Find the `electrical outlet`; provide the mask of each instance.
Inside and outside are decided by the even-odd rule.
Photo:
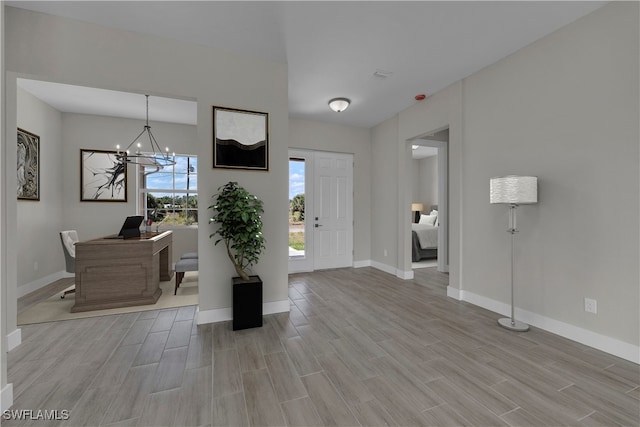
[[[585,311],[590,313],[597,314],[597,301],[593,299],[588,298],[584,298],[584,307]]]

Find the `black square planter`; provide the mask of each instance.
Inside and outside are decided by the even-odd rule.
[[[237,330],[257,327],[261,327],[263,323],[262,310],[263,306],[262,299],[262,281],[259,276],[249,276],[249,281],[245,281],[238,277],[233,277],[232,326],[232,330]]]

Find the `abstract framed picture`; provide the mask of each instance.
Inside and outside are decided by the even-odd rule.
[[[40,201],[40,155],[40,137],[28,131],[18,128],[17,131],[17,199],[22,200]]]
[[[268,147],[268,113],[242,110],[213,106],[213,168],[246,169],[268,171],[269,152]]]
[[[126,165],[118,161],[116,157],[117,151],[82,149],[80,151],[80,167],[81,183],[80,187],[81,195],[80,201],[101,202],[127,202],[127,170]]]

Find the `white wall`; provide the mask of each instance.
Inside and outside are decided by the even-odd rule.
[[[370,133],[369,129],[355,127],[294,118],[289,120],[289,148],[296,148],[344,153],[350,153],[354,155],[354,206],[354,262],[371,260],[371,251],[371,194],[371,154]]]
[[[267,248],[255,270],[264,280],[264,301],[274,303],[277,310],[287,310],[287,154],[288,144],[287,65],[233,55],[225,51],[129,32],[110,29],[96,25],[24,10],[6,7],[6,50],[7,87],[13,92],[17,76],[117,90],[125,90],[154,95],[198,99],[198,123],[196,133],[199,171],[200,218],[208,218],[207,201],[221,185],[231,180],[237,181],[265,202],[264,227]],[[270,168],[268,172],[226,170],[211,168],[212,146],[211,105],[269,112],[269,136]],[[200,266],[200,322],[229,318],[231,302],[231,277],[235,274],[222,246],[214,247],[209,238],[213,227],[201,226],[198,230],[198,251],[202,262]],[[12,281],[8,279],[10,331],[15,329],[15,312],[10,306],[16,302],[11,293]],[[99,218],[108,221],[113,213],[103,209]],[[15,165],[15,155],[5,158],[5,165]],[[8,269],[16,268],[11,258],[7,258]],[[8,198],[9,210],[15,210],[15,203]],[[12,118],[7,116],[8,126],[13,127]],[[77,185],[75,178],[69,185]]]
[[[44,277],[52,275],[65,269],[64,260],[59,236],[63,215],[62,120],[61,113],[22,89],[18,87],[17,96],[17,115],[18,127],[40,136],[40,201],[21,200],[17,201],[17,233],[19,237],[13,246],[17,251],[17,274],[18,286],[33,282]]]

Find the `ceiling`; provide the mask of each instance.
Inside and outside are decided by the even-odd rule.
[[[363,127],[372,127],[419,101],[413,98],[418,94],[430,95],[508,55],[605,4],[594,1],[486,2],[386,1],[324,2],[298,1],[277,2],[169,1],[5,1],[8,5],[95,23],[100,25],[194,43],[288,64],[289,88],[289,110],[290,116]],[[111,105],[107,100],[115,94],[101,91],[89,96],[74,96],[59,102],[64,111],[87,111],[87,105],[78,106],[80,102],[93,98],[95,114]],[[337,114],[329,109],[326,102],[335,97],[348,97],[353,102],[346,111]],[[140,109],[144,115],[144,99],[139,93],[132,105],[132,115]],[[53,87],[49,97],[64,96]],[[153,121],[154,101],[151,97],[149,111]],[[375,71],[392,73],[387,77],[377,77]],[[119,111],[123,110],[122,102],[115,101]],[[114,111],[105,111],[106,115],[119,115]],[[47,91],[46,85],[40,85],[39,91]],[[39,96],[34,84],[31,92]]]

